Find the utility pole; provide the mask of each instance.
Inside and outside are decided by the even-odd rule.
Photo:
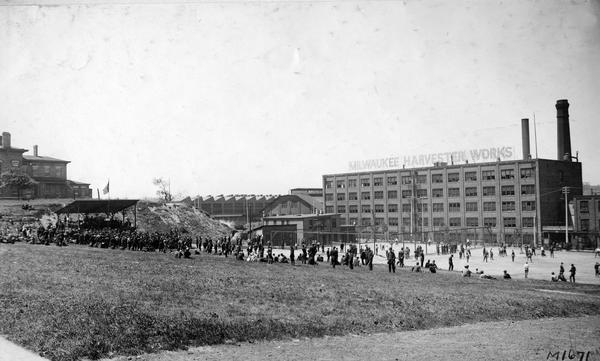
[[[565,202],[565,243],[569,243],[568,232],[568,194],[570,191],[568,186],[566,186],[562,188],[562,193],[564,194]]]

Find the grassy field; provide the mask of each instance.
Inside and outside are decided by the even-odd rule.
[[[204,254],[191,259],[177,259],[167,254],[137,252],[72,246],[64,247],[17,244],[0,244],[0,332],[11,340],[53,360],[70,360],[134,354],[209,344],[282,338],[421,329],[484,321],[600,314],[599,300],[600,287],[593,285],[574,285],[534,280],[493,281],[459,277],[457,273],[417,274],[404,270],[392,275],[379,264],[371,273],[365,268],[350,270],[340,267],[333,270],[325,265],[293,267],[287,264],[251,264]],[[565,292],[540,292],[541,288]]]

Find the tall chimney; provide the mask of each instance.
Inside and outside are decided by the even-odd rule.
[[[562,160],[571,161],[571,146],[570,137],[569,114],[568,112],[569,104],[567,99],[563,99],[561,100],[557,100],[556,104],[557,114],[557,159]]]
[[[38,145],[34,145],[33,148],[35,158],[36,157],[38,157]]]
[[[528,118],[524,118],[521,120],[522,124],[522,142],[523,160],[527,160],[531,158],[530,151],[530,145],[529,124],[529,120]]]
[[[10,133],[6,132],[3,132],[2,135],[2,148],[7,149],[11,148],[11,137]]]

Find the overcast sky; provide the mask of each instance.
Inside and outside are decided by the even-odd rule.
[[[556,159],[556,99],[570,100],[572,148],[579,151],[584,180],[600,184],[600,149],[598,145],[600,104],[600,6],[598,1],[265,1],[158,2],[94,1],[90,5],[65,1],[30,2],[13,0],[0,5],[0,130],[11,132],[13,146],[29,148],[38,143],[41,154],[69,160],[68,177],[102,189],[110,177],[111,197],[141,197],[154,195],[153,177],[171,178],[172,192],[187,195],[229,194],[234,193],[283,194],[293,187],[321,187],[322,175],[348,171],[348,161],[499,146],[515,146],[515,159],[521,155],[520,118],[537,118],[538,157]],[[531,121],[532,153],[536,152]]]

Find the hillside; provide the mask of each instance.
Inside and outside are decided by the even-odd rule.
[[[166,232],[172,229],[177,229],[183,233],[188,233],[193,236],[202,235],[200,236],[215,238],[229,234],[231,229],[210,217],[205,213],[183,203],[169,203],[165,205],[141,200],[138,204],[137,218],[138,230],[152,232]],[[70,199],[50,199],[46,200],[21,201],[13,200],[0,200],[0,233],[20,229],[23,224],[37,227],[40,223],[46,226],[51,223],[55,223],[57,218],[54,212],[73,201]],[[33,208],[26,210],[21,207],[27,203]],[[133,215],[128,212],[127,217],[133,220]],[[77,219],[75,215],[70,215],[73,222]]]

